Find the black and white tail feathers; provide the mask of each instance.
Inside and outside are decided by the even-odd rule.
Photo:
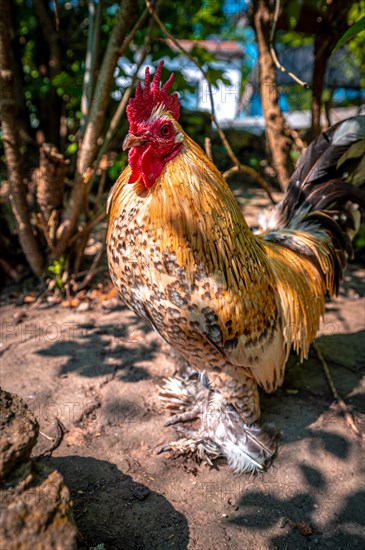
[[[294,237],[296,232],[315,234],[322,231],[330,235],[337,260],[337,287],[342,275],[342,270],[345,266],[347,256],[352,257],[353,253],[352,240],[359,228],[361,217],[359,208],[365,207],[365,194],[363,190],[365,186],[365,115],[359,115],[340,122],[318,136],[309,146],[300,158],[288,185],[283,201],[275,207],[273,212],[264,214],[259,221],[261,226],[261,236],[264,240],[276,243],[306,255],[299,240]]]
[[[281,208],[281,213],[287,225],[299,211],[305,212],[322,211],[328,208],[327,215],[331,216],[343,230],[354,229],[352,212],[346,209],[346,201],[363,206],[365,199],[364,192],[360,189],[365,183],[365,114],[345,120],[333,126],[327,131],[322,133],[311,144],[300,158],[297,167],[290,180]],[[334,206],[334,210],[329,209]]]

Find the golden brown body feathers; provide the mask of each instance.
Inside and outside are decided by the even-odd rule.
[[[323,272],[327,273],[325,281],[320,271],[309,259],[281,245],[269,242],[251,233],[232,193],[220,173],[196,144],[185,133],[183,150],[166,165],[154,188],[147,190],[140,183],[128,184],[130,169],[126,168],[113,188],[110,198],[110,219],[108,235],[108,252],[112,278],[123,300],[138,314],[144,318],[197,369],[230,371],[233,377],[239,376],[239,369],[269,391],[273,391],[282,381],[286,359],[291,345],[304,357],[316,334],[324,307],[325,292],[333,293],[332,258],[327,249],[332,245],[324,232],[319,237],[297,233],[307,246],[312,247]]]

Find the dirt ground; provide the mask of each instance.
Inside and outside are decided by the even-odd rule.
[[[282,432],[281,447],[272,467],[260,475],[235,477],[225,464],[218,464],[215,469],[154,453],[157,445],[176,438],[174,427],[162,427],[169,414],[161,410],[157,395],[157,386],[174,373],[174,361],[171,351],[154,332],[114,299],[101,303],[96,300],[72,310],[48,302],[36,307],[6,303],[1,308],[1,384],[4,389],[19,394],[37,416],[42,433],[32,455],[37,455],[49,447],[57,432],[54,418],[58,418],[67,430],[63,440],[51,457],[40,459],[62,473],[72,494],[75,519],[80,532],[80,548],[104,550],[155,549],[294,549],[299,548],[344,549],[365,548],[365,488],[363,442],[347,425],[334,400],[315,352],[301,365],[293,355],[289,361],[284,385],[273,395],[262,395],[263,419]],[[344,397],[360,429],[365,430],[364,380],[365,354],[365,269],[351,264],[338,298],[329,304],[318,342],[331,369],[338,392]],[[251,200],[252,211],[264,201]]]

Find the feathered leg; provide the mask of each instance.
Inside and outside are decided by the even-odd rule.
[[[228,368],[223,371],[209,373],[209,379],[212,389],[219,392],[224,400],[235,408],[238,414],[248,426],[255,422],[260,418],[260,406],[258,389],[257,384],[253,378],[248,376],[242,368],[236,369],[232,367]]]
[[[209,373],[210,384],[208,388],[197,380],[170,378],[160,392],[160,398],[166,408],[177,413],[166,423],[169,425],[174,424],[176,428],[184,437],[159,448],[159,452],[171,450],[174,456],[182,455],[194,456],[210,465],[215,458],[222,456],[226,458],[229,465],[237,475],[247,471],[261,470],[270,463],[277,449],[277,439],[275,434],[267,429],[263,429],[254,424],[260,416],[259,399],[256,382],[240,369],[239,374],[240,380],[224,373]],[[200,427],[196,430],[187,430],[178,423],[189,421],[194,418],[200,418]]]
[[[242,368],[237,369],[228,365],[224,372],[209,374],[211,388],[215,390],[215,396],[219,395],[215,400],[216,414],[217,418],[212,420],[212,428],[216,428],[216,436],[215,441],[220,447],[230,467],[238,474],[248,471],[261,470],[269,465],[277,451],[278,443],[277,434],[272,429],[261,427],[257,423],[260,417],[260,408],[258,388],[255,380],[246,373]],[[204,421],[207,429],[208,422]]]

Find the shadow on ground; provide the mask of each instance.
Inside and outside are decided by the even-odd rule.
[[[176,549],[183,550],[187,548],[189,537],[189,529],[185,517],[174,508],[166,498],[142,485],[120,471],[116,465],[90,457],[69,456],[57,458],[48,458],[41,461],[62,473],[69,488],[74,505],[74,514],[81,538],[79,545],[80,550],[96,546],[103,543],[108,550],[117,550]]]
[[[98,303],[85,313],[66,311],[61,308],[45,310],[25,309],[25,315],[10,336],[3,351],[4,368],[2,373],[4,387],[22,396],[37,414],[43,434],[39,440],[37,454],[48,448],[57,431],[49,418],[54,409],[68,431],[52,459],[44,460],[63,474],[74,499],[76,521],[83,537],[79,548],[88,550],[103,542],[105,550],[147,550],[170,548],[196,550],[219,549],[286,550],[303,549],[348,550],[365,548],[365,534],[363,512],[365,505],[363,441],[348,427],[328,385],[322,365],[312,347],[308,358],[301,365],[294,353],[290,358],[283,385],[273,395],[261,394],[263,422],[272,424],[282,433],[281,448],[272,466],[260,475],[235,478],[225,463],[213,470],[187,459],[168,460],[166,455],[155,455],[157,445],[177,438],[173,427],[162,428],[169,413],[161,411],[157,398],[157,383],[174,373],[174,362],[166,346],[162,346],[156,335],[124,309],[108,312]],[[360,431],[365,431],[364,386],[362,382],[365,366],[364,296],[365,286],[360,277],[364,270],[354,267],[350,272],[339,298],[327,306],[327,313],[318,343],[331,371],[338,392],[347,404]],[[63,330],[56,342],[37,338],[21,339],[34,326],[45,327],[42,334],[57,324]],[[312,530],[312,534],[303,535],[291,522],[301,522]],[[11,319],[20,311],[8,305],[5,319]],[[282,516],[290,520],[283,527]],[[75,333],[69,333],[69,324]]]
[[[343,415],[335,401],[324,373],[323,367],[316,354],[315,350],[311,348],[308,359],[301,364],[296,356],[292,354],[287,365],[284,383],[274,394],[269,395],[262,392],[261,400],[264,420],[274,423],[277,429],[283,433],[283,442],[287,443],[311,437],[313,453],[328,452],[345,461],[349,454],[349,443],[344,437],[332,432],[331,425],[336,423]],[[338,393],[346,399],[349,410],[354,416],[360,427],[365,427],[365,396],[364,389],[361,383],[365,370],[365,329],[351,334],[339,334],[324,335],[317,339],[317,343],[326,359]]]
[[[146,325],[136,320],[127,324],[123,323],[109,324],[98,324],[94,322],[79,324],[69,329],[69,337],[52,343],[37,351],[39,355],[49,357],[67,357],[59,372],[59,376],[66,375],[72,372],[76,372],[82,376],[89,378],[97,376],[104,376],[112,373],[123,382],[135,382],[149,378],[148,372],[142,367],[137,365],[139,361],[153,361],[158,347],[156,340],[146,344],[144,338],[152,330]],[[109,361],[115,359],[113,364]]]
[[[365,492],[360,490],[348,496],[333,516],[325,525],[317,523],[317,511],[321,504],[321,497],[326,488],[324,484],[321,491],[315,486],[305,491],[294,492],[293,496],[281,499],[276,496],[265,493],[258,490],[247,493],[239,499],[239,513],[230,523],[265,535],[270,527],[280,524],[282,532],[271,537],[269,547],[278,550],[287,550],[293,548],[319,548],[329,550],[364,548],[365,542],[365,537],[359,534],[365,524],[364,514],[360,511],[365,509]],[[322,476],[317,470],[313,469],[315,479]],[[260,515],[256,512],[260,508]],[[336,498],[335,493],[332,498]],[[281,511],[276,513],[272,511]]]

